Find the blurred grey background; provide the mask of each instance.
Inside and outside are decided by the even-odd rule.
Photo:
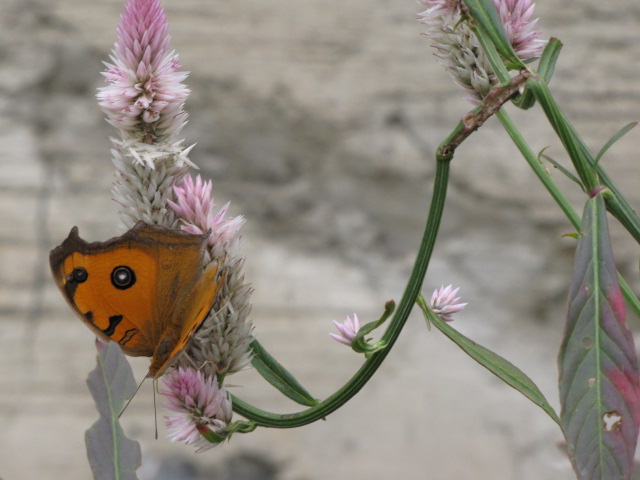
[[[253,318],[258,339],[319,398],[335,392],[361,364],[359,356],[328,338],[334,321],[356,311],[363,322],[377,318],[386,300],[400,298],[419,242],[431,192],[435,148],[469,107],[433,55],[416,17],[423,5],[409,0],[270,0],[164,0],[172,36],[193,92],[186,106],[191,116],[185,135],[201,174],[212,180],[219,205],[231,200],[231,214],[248,217],[243,232],[247,279],[255,286]],[[94,98],[124,0],[1,0],[0,5],[0,379],[0,477],[9,480],[41,478],[90,479],[82,434],[97,416],[84,381],[94,362],[93,336],[68,309],[50,277],[47,256],[75,224],[89,240],[103,240],[121,232],[110,190],[112,175],[108,137],[117,133],[105,122]],[[160,438],[155,441],[151,384],[145,384],[122,419],[126,429],[144,448],[140,479],[264,479],[297,480],[388,478],[548,480],[574,478],[563,452],[561,432],[543,412],[478,366],[436,331],[429,332],[416,311],[380,372],[351,402],[325,420],[296,430],[258,430],[199,456],[188,447],[167,442],[159,408]],[[494,119],[461,146],[453,163],[449,198],[437,247],[425,283],[425,296],[442,284],[457,284],[469,306],[455,321],[455,328],[513,361],[532,377],[557,407],[556,368],[574,240],[562,236],[572,230]],[[566,43],[551,85],[560,102],[594,151],[624,124],[639,118],[640,5],[637,1],[538,0],[536,14],[545,33]],[[633,131],[613,147],[602,162],[635,206],[639,204],[638,132]],[[264,408],[282,412],[298,410],[250,371],[229,378],[234,393]],[[538,108],[524,113],[508,107],[533,148],[567,161]],[[637,288],[638,248],[617,225],[612,226],[619,268]],[[555,175],[580,211],[584,196],[556,171]],[[138,379],[146,372],[147,359],[133,360]]]

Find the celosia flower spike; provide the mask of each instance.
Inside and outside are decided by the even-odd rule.
[[[538,28],[538,19],[531,19],[534,11],[535,5],[531,0],[494,0],[494,5],[498,11],[501,20],[506,34],[516,54],[523,60],[539,57],[546,42],[540,38],[541,34]]]
[[[247,320],[252,307],[249,302],[251,287],[244,282],[242,269],[244,261],[239,252],[240,237],[238,232],[244,221],[244,217],[226,218],[228,204],[217,210],[213,200],[211,182],[204,182],[199,176],[195,180],[187,174],[188,167],[193,165],[188,158],[191,147],[186,148],[175,138],[187,119],[182,107],[189,92],[182,83],[187,74],[180,71],[176,55],[168,50],[170,41],[166,18],[158,0],[129,0],[118,28],[118,37],[105,76],[109,85],[101,89],[98,96],[109,121],[120,130],[122,139],[114,139],[113,162],[116,170],[113,194],[125,226],[130,229],[137,221],[185,230],[192,233],[211,232],[204,263],[216,262],[223,282],[213,307],[178,362],[178,366],[199,368],[208,376],[222,376],[244,369],[250,362],[251,323]]]
[[[159,392],[167,397],[164,406],[175,414],[165,417],[166,423],[171,441],[180,442],[197,447],[199,452],[205,451],[214,447],[218,444],[207,440],[202,436],[210,431],[223,438],[226,436],[226,431],[232,419],[232,407],[231,402],[224,388],[219,386],[215,377],[205,377],[202,372],[187,368],[179,368],[172,371],[163,378],[166,388]]]
[[[419,19],[426,27],[426,35],[430,38],[432,46],[436,49],[436,56],[441,64],[449,71],[456,83],[471,95],[467,99],[474,104],[482,100],[497,82],[497,78],[474,33],[466,21],[466,6],[459,0],[426,0],[422,3],[429,8],[418,15]],[[508,38],[517,55],[525,61],[539,56],[545,43],[540,37],[536,19],[531,19],[535,4],[530,0],[493,0]]]
[[[250,363],[251,357],[249,345],[252,340],[252,326],[248,318],[251,308],[249,301],[251,290],[250,286],[244,282],[244,276],[242,272],[243,260],[239,252],[240,239],[239,230],[246,220],[241,216],[225,219],[229,204],[217,210],[213,198],[211,181],[203,181],[199,174],[195,179],[188,174],[174,189],[175,201],[167,200],[171,208],[179,217],[184,231],[199,234],[210,231],[206,262],[215,261],[219,263],[218,268],[224,278],[224,284],[210,313],[192,339],[186,352],[179,361],[179,365],[203,368],[207,375],[226,375],[243,369]]]
[[[460,287],[453,289],[452,284],[446,287],[442,286],[434,291],[432,295],[430,304],[432,311],[443,320],[449,322],[453,320],[452,315],[464,309],[468,303],[458,303],[461,299],[460,297],[456,297]]]
[[[130,0],[126,7],[117,30],[118,38],[111,55],[111,63],[105,63],[107,69],[103,74],[108,85],[99,89],[98,97],[100,106],[107,115],[108,121],[120,130],[124,140],[136,139],[146,143],[168,142],[180,132],[187,120],[187,113],[182,109],[189,92],[183,83],[189,73],[179,71],[180,65],[174,52],[169,52],[168,48],[170,39],[166,18],[158,0]]]
[[[168,202],[171,207],[182,220],[184,230],[190,233],[201,234],[210,230],[209,246],[213,249],[211,253],[213,257],[218,257],[224,254],[223,247],[228,255],[236,256],[236,251],[230,252],[229,249],[245,221],[244,217],[224,218],[229,208],[229,202],[217,211],[213,198],[211,180],[203,181],[199,174],[194,180],[192,176],[188,175],[174,188],[175,201],[169,200]]]
[[[189,166],[194,166],[188,157],[190,147],[185,148],[176,136],[185,124],[187,116],[182,107],[190,91],[181,83],[187,77],[187,72],[180,72],[176,54],[168,51],[170,39],[166,17],[158,0],[128,0],[117,31],[117,39],[104,75],[108,86],[99,89],[97,96],[109,122],[119,130],[121,139],[113,139],[112,157],[116,171],[113,192],[114,199],[120,206],[120,214],[126,228],[130,228],[139,220],[172,228],[179,227],[177,216],[167,205],[167,199],[173,195],[173,187],[187,172]]]
[[[361,327],[360,321],[355,313],[354,313],[353,317],[347,316],[344,322],[340,323],[336,321],[332,321],[339,332],[339,334],[329,333],[330,336],[337,341],[345,345],[350,346],[353,340],[356,336]]]

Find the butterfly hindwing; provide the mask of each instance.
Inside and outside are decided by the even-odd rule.
[[[166,369],[180,354],[185,349],[194,333],[205,320],[223,284],[223,276],[216,281],[218,269],[216,264],[210,264],[186,297],[178,306],[180,310],[174,317],[176,321],[169,325],[159,343],[152,362],[149,368],[150,373],[155,377],[162,375]]]

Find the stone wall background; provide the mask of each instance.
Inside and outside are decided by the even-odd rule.
[[[189,76],[187,143],[197,142],[192,158],[213,183],[220,204],[232,201],[231,213],[248,217],[244,231],[247,277],[255,288],[253,317],[258,338],[319,398],[333,393],[361,363],[356,356],[327,337],[332,321],[355,311],[364,321],[377,318],[386,300],[400,298],[418,244],[431,190],[434,149],[469,107],[437,63],[415,17],[421,6],[412,1],[164,0],[174,45]],[[37,478],[89,479],[82,434],[96,418],[84,381],[94,362],[92,334],[71,315],[49,276],[47,254],[77,224],[86,239],[105,239],[118,233],[118,221],[110,194],[112,171],[108,137],[113,134],[94,101],[103,61],[109,57],[122,0],[4,0],[0,5],[0,421],[0,477],[9,480]],[[291,431],[261,429],[203,455],[165,441],[160,408],[160,440],[154,440],[151,385],[145,385],[124,416],[125,428],[144,448],[142,479],[212,478],[305,480],[366,478],[499,479],[573,479],[560,447],[562,435],[543,412],[490,376],[434,331],[429,332],[416,312],[379,374],[347,405],[325,421]],[[456,321],[456,328],[502,354],[526,371],[557,406],[556,362],[574,241],[561,235],[572,230],[494,120],[460,147],[452,168],[452,181],[442,231],[425,285],[425,293],[445,282],[457,284],[470,306]],[[595,151],[624,124],[639,117],[640,3],[620,0],[538,0],[541,29],[566,43],[552,85],[567,113]],[[606,168],[638,206],[637,131],[630,132],[605,157]],[[548,146],[556,159],[565,157],[539,109],[524,113],[509,109],[535,150]],[[234,376],[235,393],[267,409],[295,411],[250,371]],[[638,248],[619,228],[613,228],[620,270],[637,286]],[[583,197],[570,183],[561,179],[579,210]],[[145,359],[133,363],[140,379],[146,370]]]

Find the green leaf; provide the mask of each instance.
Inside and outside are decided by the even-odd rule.
[[[569,237],[572,238],[576,240],[579,238],[580,238],[581,234],[579,233],[566,233],[561,236],[565,237]]]
[[[517,56],[512,47],[505,32],[497,10],[491,0],[463,0],[467,6],[471,15],[477,22],[479,27],[484,30],[497,50],[507,63],[509,68],[517,70],[526,67],[521,59]]]
[[[524,372],[504,358],[463,335],[449,325],[431,311],[424,298],[420,296],[417,301],[425,316],[426,320],[437,328],[473,359],[507,384],[517,390],[534,403],[540,407],[558,424],[560,421],[556,413],[537,386]]]
[[[616,142],[623,136],[636,126],[638,124],[637,120],[626,125],[622,128],[614,135],[608,140],[598,153],[595,158],[595,164],[596,166],[606,151]]]
[[[89,461],[95,480],[132,480],[137,478],[135,472],[141,463],[140,444],[126,437],[119,423],[118,418],[126,400],[132,397],[136,389],[134,378],[131,369],[118,344],[114,342],[104,343],[96,339],[96,346],[98,351],[96,368],[89,373],[87,383],[101,417],[85,433],[85,442]]]
[[[567,169],[558,162],[551,157],[545,154],[540,153],[539,157],[543,159],[550,163],[553,167],[557,169],[562,173],[568,178],[574,182],[582,188],[582,184],[578,178],[574,175]]]
[[[289,398],[299,404],[307,406],[315,406],[318,402],[295,378],[291,373],[287,370],[272,356],[268,352],[257,340],[253,340],[251,344],[251,348],[255,354],[252,360],[252,365],[264,379]]]
[[[384,312],[378,320],[367,323],[360,328],[351,343],[352,349],[358,353],[364,353],[366,357],[367,357],[374,353],[387,348],[388,344],[385,340],[381,340],[373,344],[369,344],[369,339],[364,337],[381,326],[392,314],[395,308],[395,302],[391,300],[385,303]]]
[[[571,460],[579,479],[629,479],[631,475],[640,418],[640,384],[636,353],[632,335],[627,327],[624,303],[619,284],[609,237],[605,208],[602,194],[598,193],[586,203],[581,228],[583,234],[578,241],[568,301],[569,305],[564,336],[559,356],[561,415],[561,422]]]
[[[590,192],[597,188],[598,182],[593,159],[591,152],[585,148],[582,140],[577,132],[557,103],[543,80],[539,78],[531,77],[527,83],[527,87],[531,89],[540,105],[543,109],[550,123],[556,132],[569,156],[580,178],[582,184],[585,191]]]
[[[562,47],[562,43],[558,40],[552,37],[547,43],[539,60],[537,73],[547,84],[549,83],[553,74],[557,60],[559,56]],[[535,102],[535,97],[529,88],[525,87],[524,92],[513,99],[513,103],[520,108],[525,110],[531,108]]]
[[[551,79],[561,50],[563,46],[562,42],[555,38],[550,38],[545,47],[539,61],[537,71],[539,75],[548,85]]]

